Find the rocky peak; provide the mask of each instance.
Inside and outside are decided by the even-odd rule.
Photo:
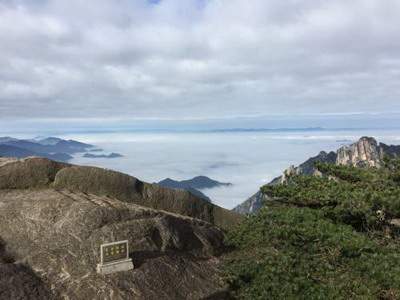
[[[382,163],[383,156],[383,152],[375,139],[371,137],[362,137],[355,143],[338,149],[337,153],[336,164],[341,165],[347,165],[361,167],[380,167]]]
[[[280,182],[283,183],[287,181],[288,177],[298,174],[299,170],[299,168],[297,168],[293,165],[290,166],[290,167],[285,170],[284,170],[283,174],[280,179]]]

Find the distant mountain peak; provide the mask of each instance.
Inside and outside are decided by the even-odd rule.
[[[207,197],[204,193],[198,190],[205,189],[209,189],[217,187],[226,186],[231,186],[231,183],[225,183],[214,180],[208,177],[203,175],[199,175],[192,178],[193,179],[179,181],[171,179],[172,178],[167,178],[158,182],[159,185],[170,188],[186,190],[206,200],[210,201],[209,197]]]
[[[162,181],[176,181],[168,177]]]
[[[192,180],[195,179],[200,179],[211,180],[213,180],[208,177],[203,175],[198,175],[200,176],[196,176],[192,178]]]
[[[230,183],[220,182],[203,175],[199,175],[187,180],[183,180],[179,181],[169,178],[167,178],[159,182],[159,183],[172,182],[178,185],[183,186],[189,186],[196,189],[200,189],[213,188],[223,186],[228,186],[233,185]]]
[[[338,149],[337,153],[336,164],[341,165],[363,166],[374,167],[380,167],[382,163],[383,157],[383,150],[378,143],[375,138],[371,137],[366,137],[364,136],[355,143],[348,145],[342,147]]]
[[[198,189],[202,189],[218,187],[223,186],[228,186],[233,185],[230,183],[220,182],[203,175],[199,175],[192,178],[192,179],[180,181],[182,183],[189,185],[194,188]]]
[[[45,145],[55,145],[61,141],[62,141],[62,139],[55,137],[48,137],[44,138],[42,137],[38,137],[40,138],[36,138],[33,140],[40,144]]]

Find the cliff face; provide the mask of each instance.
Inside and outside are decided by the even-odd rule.
[[[22,160],[0,159],[0,299],[201,299],[223,290],[218,269],[218,256],[223,250],[223,232],[211,223],[219,223],[228,226],[237,221],[236,215],[203,201],[199,201],[190,194],[156,187],[124,174],[97,168],[81,167],[57,163],[42,158],[30,158]],[[102,243],[128,239],[131,257],[135,266],[134,270],[102,276],[96,273],[96,265],[100,260],[99,248]],[[232,217],[223,219],[225,215]]]
[[[320,175],[314,166],[315,162],[333,163],[340,165],[346,165],[358,167],[381,167],[383,163],[383,159],[385,155],[392,157],[400,157],[400,146],[387,145],[382,143],[378,143],[373,137],[362,137],[355,143],[340,148],[335,152],[320,152],[317,156],[313,157],[296,167],[292,166],[285,170],[282,176],[280,176],[271,181],[269,184],[283,184],[286,180],[287,176],[295,174],[300,175]],[[233,209],[236,212],[244,214],[254,213],[258,211],[267,197],[260,192],[257,193],[241,204]]]
[[[234,208],[234,211],[241,214],[246,214],[253,213],[262,208],[263,202],[267,200],[267,196],[262,193],[260,192],[262,191],[259,191],[256,193],[244,202]]]
[[[385,153],[384,147],[378,145],[377,141],[373,138],[367,137],[362,137],[358,142],[341,148],[337,151],[336,164],[341,165],[349,165],[359,167],[381,167],[383,157]],[[385,146],[387,145],[381,144]]]

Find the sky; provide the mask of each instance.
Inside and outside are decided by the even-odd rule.
[[[396,0],[301,0],[161,0],[157,1],[132,0],[0,0],[0,125],[12,127],[40,126],[45,123],[100,125],[109,122],[123,126],[161,126],[182,122],[188,124],[202,123],[239,127],[240,121],[255,127],[283,126],[273,121],[281,118],[285,120],[318,118],[319,122],[301,124],[324,124],[326,118],[336,120],[343,118],[355,120],[361,116],[366,120],[382,115],[388,125],[399,116],[400,108],[400,1]]]

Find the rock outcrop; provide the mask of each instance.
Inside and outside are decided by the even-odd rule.
[[[270,182],[271,185],[284,183],[289,175],[320,175],[318,170],[314,166],[315,162],[331,163],[339,165],[345,165],[357,167],[382,167],[384,156],[395,157],[400,156],[400,146],[390,145],[379,143],[372,137],[362,137],[357,142],[340,148],[335,152],[328,152],[322,151],[317,156],[313,157],[296,167],[292,166],[285,170],[282,176],[277,177]],[[262,206],[263,201],[268,198],[259,191],[254,195],[238,206],[233,209],[236,212],[243,214],[249,214],[257,212]]]
[[[6,251],[4,241],[0,238],[0,299],[31,299],[36,300],[49,298],[52,295],[40,278],[27,266],[19,263],[15,263],[13,256]]]
[[[113,171],[96,168],[75,166],[53,162],[43,158],[29,158],[22,160],[0,159],[0,299],[202,299],[214,294],[218,295],[224,288],[218,268],[219,262],[218,256],[223,250],[223,231],[212,223],[219,223],[227,227],[238,221],[237,215],[198,199],[188,193],[171,190],[145,183],[133,177]],[[100,244],[119,240],[129,240],[130,254],[135,266],[134,270],[102,276],[96,273],[96,265],[100,259]]]
[[[348,165],[364,167],[381,167],[381,161],[383,158],[383,152],[380,148],[376,140],[372,138],[363,137],[356,143],[341,148],[337,151],[336,164],[341,165]]]
[[[0,169],[0,189],[19,189],[40,188],[44,188],[50,186],[54,180],[58,172],[62,169],[69,166],[67,164],[56,162],[43,158],[27,158],[19,160],[11,159],[4,159]]]
[[[58,189],[66,189],[78,192],[89,193],[100,196],[109,196],[125,202],[132,203],[156,209],[200,219],[224,228],[228,227],[240,220],[237,214],[208,202],[193,195],[188,191],[165,188],[155,184],[145,183],[134,177],[122,173],[96,167],[78,166],[56,162],[43,158],[34,158],[5,161],[0,169],[0,189],[19,189],[52,187]]]
[[[254,213],[258,211],[262,207],[263,203],[267,200],[267,196],[265,195],[260,191],[256,193],[241,204],[235,207],[234,211],[240,214],[245,214]]]

